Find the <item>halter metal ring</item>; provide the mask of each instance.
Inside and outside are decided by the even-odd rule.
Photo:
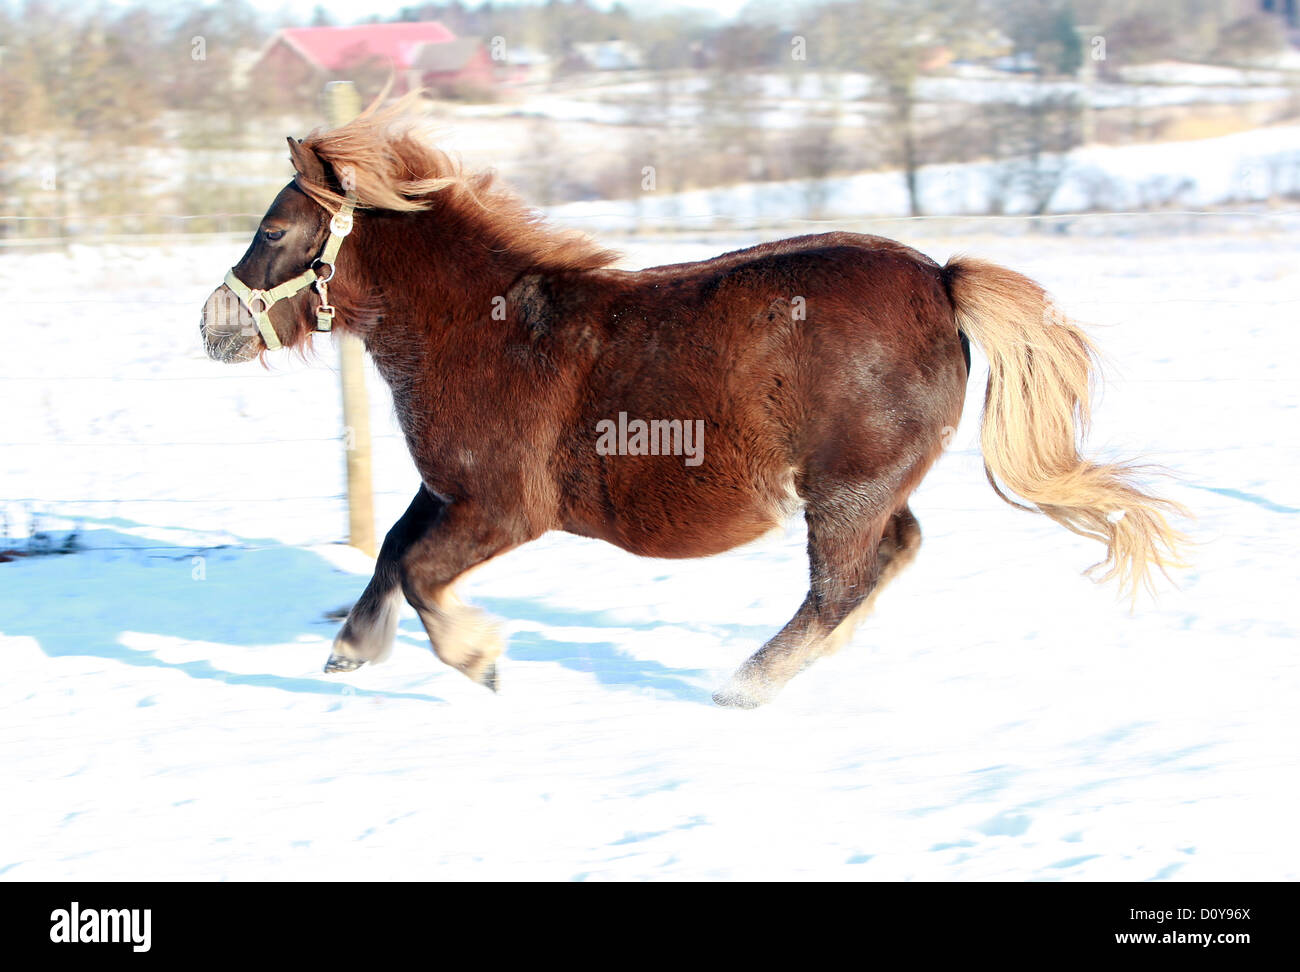
[[[266,291],[262,290],[250,290],[246,301],[249,311],[254,314],[263,313],[267,312],[272,303]],[[260,302],[262,306],[259,311],[252,306],[255,301]]]
[[[318,276],[316,281],[317,285],[326,284],[333,279],[335,272],[335,265],[318,259],[312,262],[315,268],[326,267],[330,268],[328,276]]]

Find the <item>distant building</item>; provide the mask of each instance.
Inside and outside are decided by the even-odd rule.
[[[513,84],[544,83],[551,80],[553,73],[552,59],[542,51],[530,47],[509,45],[505,50],[504,62],[496,65],[498,79]]]
[[[610,40],[602,42],[574,44],[572,59],[577,61],[578,65],[589,70],[606,71],[641,69],[644,65],[644,55],[640,49],[627,41],[619,40]]]
[[[478,87],[489,87],[495,79],[495,66],[484,46],[478,40],[463,38],[444,42],[422,44],[416,52],[408,76],[408,87],[412,89],[420,87],[439,88],[463,84]]]
[[[339,27],[288,28],[279,32],[264,48],[250,72],[252,83],[271,85],[284,91],[360,71],[392,71],[394,83],[393,93],[399,95],[423,86],[441,86],[455,84],[487,85],[493,81],[493,65],[483,45],[476,40],[458,38],[439,22],[398,22]]]

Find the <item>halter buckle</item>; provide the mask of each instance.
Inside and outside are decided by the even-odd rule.
[[[316,317],[316,330],[326,332],[331,330],[334,321],[336,310],[334,306],[322,302],[317,308]]]
[[[331,331],[336,312],[336,308],[329,303],[327,283],[328,278],[318,278],[315,285],[320,298],[316,314],[316,331]],[[333,269],[331,265],[331,278],[333,273]]]

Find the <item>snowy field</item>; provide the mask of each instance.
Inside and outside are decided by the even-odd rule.
[[[1043,81],[975,65],[953,65],[946,76],[928,76],[917,79],[915,93],[920,103],[952,104],[1031,103],[1047,98],[1073,99],[1097,109],[1150,109],[1179,105],[1243,104],[1253,102],[1283,103],[1292,95],[1285,74],[1275,71],[1245,71],[1192,64],[1165,63],[1149,65],[1126,82]],[[696,74],[676,77],[643,75],[629,81],[587,77],[528,92],[526,100],[468,105],[454,109],[457,117],[540,117],[570,124],[582,122],[604,125],[638,124],[649,118],[697,124],[718,107],[717,79]],[[827,97],[835,97],[840,126],[870,128],[880,124],[882,89],[869,75],[851,72],[821,72],[793,60],[788,72],[741,75],[735,78],[732,93],[744,92],[746,123],[769,129],[793,129],[807,123],[807,113],[825,111]]]
[[[496,697],[436,662],[413,613],[405,614],[391,661],[344,678],[320,674],[337,624],[325,615],[356,598],[369,576],[366,558],[336,543],[344,531],[337,378],[328,341],[311,365],[281,354],[270,369],[209,363],[198,344],[198,309],[245,243],[102,247],[0,256],[6,314],[0,375],[2,548],[28,546],[32,515],[56,547],[76,528],[78,552],[0,562],[0,787],[0,873],[11,879],[1300,879],[1296,823],[1300,609],[1297,598],[1300,264],[1287,222],[1261,217],[1232,232],[1161,235],[968,234],[921,243],[937,259],[959,250],[998,260],[1038,278],[1096,331],[1114,365],[1092,438],[1100,455],[1147,453],[1181,477],[1167,492],[1196,511],[1194,567],[1135,613],[1078,575],[1099,550],[1047,521],[1005,507],[986,486],[975,442],[984,377],[978,356],[960,433],[912,501],[926,535],[921,554],[845,651],[806,670],[770,707],[750,712],[714,708],[709,693],[795,610],[806,589],[802,526],[713,560],[661,563],[569,536],[551,536],[477,572],[462,593],[501,618],[510,641]],[[381,388],[372,383],[380,530],[399,514],[417,485]],[[753,240],[666,238],[626,245],[629,266],[694,259]]]
[[[1300,125],[1277,125],[1214,138],[1119,146],[1091,145],[1074,150],[1067,157],[1045,156],[1039,170],[1027,170],[1021,161],[925,165],[918,168],[919,196],[924,214],[1034,213],[1038,210],[1037,179],[1053,190],[1043,212],[1055,214],[1245,205],[1300,195]],[[598,227],[613,232],[631,225],[768,225],[781,220],[803,222],[814,196],[824,216],[846,218],[862,214],[902,217],[910,212],[907,186],[896,169],[823,179],[758,182],[675,193],[645,193],[634,199],[581,201],[555,206],[550,212],[556,221],[593,231]]]

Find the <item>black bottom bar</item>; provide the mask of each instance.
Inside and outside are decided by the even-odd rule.
[[[557,951],[609,963],[656,955],[699,961],[771,960],[771,950],[808,950],[809,959],[846,948],[863,961],[882,954],[975,956],[1202,955],[1226,962],[1295,951],[1296,886],[1288,884],[716,884],[615,886],[594,891],[588,886],[405,884],[85,884],[0,884],[7,943],[54,958],[62,951],[93,960],[108,953],[137,962],[181,958],[327,960],[382,957],[390,948],[433,947],[428,960],[437,963],[440,939],[446,949],[482,951],[497,961],[516,947],[537,961]]]

